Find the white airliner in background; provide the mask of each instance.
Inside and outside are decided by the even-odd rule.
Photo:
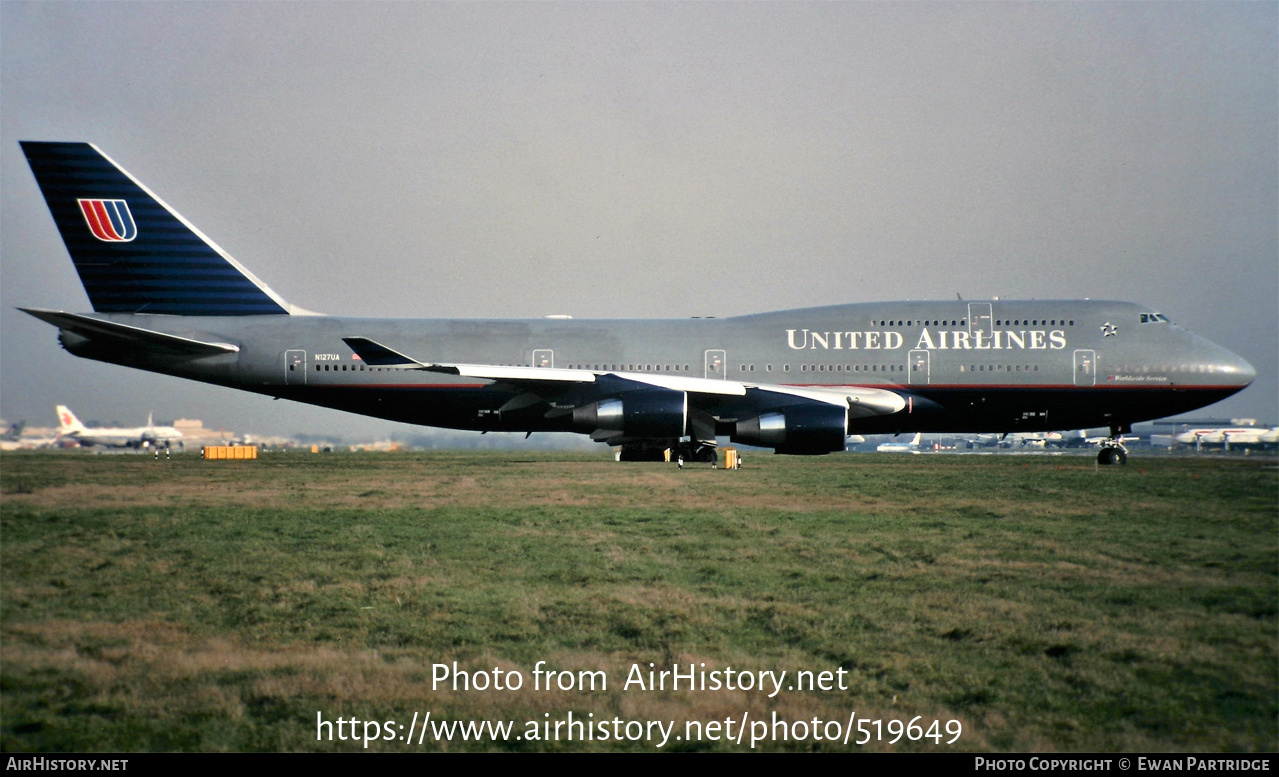
[[[879,444],[876,449],[877,452],[912,453],[919,453],[922,436],[922,433],[916,433],[909,442],[887,442]]]
[[[1017,447],[1034,447],[1043,448],[1049,445],[1063,445],[1062,435],[1057,432],[1020,432],[1003,434],[981,434],[964,438],[965,447],[970,449],[982,447],[995,447],[1009,449]]]
[[[1192,446],[1253,447],[1272,446],[1279,442],[1279,427],[1266,428],[1262,427],[1219,428],[1195,428],[1174,436],[1174,440],[1179,443]]]
[[[107,447],[142,448],[153,446],[166,446],[182,437],[182,433],[170,426],[154,426],[151,414],[146,427],[127,428],[85,427],[66,406],[60,405],[56,408],[59,421],[59,437],[72,438],[84,446],[97,445]]]

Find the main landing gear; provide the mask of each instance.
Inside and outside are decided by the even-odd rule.
[[[1127,431],[1131,431],[1130,427],[1124,426],[1111,426],[1110,431],[1110,436],[1102,442],[1101,449],[1097,456],[1098,465],[1125,465],[1127,461],[1127,451],[1122,442],[1122,434]]]
[[[686,444],[681,444],[678,449],[684,456],[686,461],[714,464],[718,462],[718,458],[717,449],[713,446],[708,445]]]
[[[680,456],[685,463],[718,463],[717,449],[712,445],[685,442],[672,446],[668,443],[661,444],[655,443],[636,442],[622,445],[619,457],[619,461],[655,461],[659,462],[667,460],[666,450],[670,451],[669,461],[675,462]]]

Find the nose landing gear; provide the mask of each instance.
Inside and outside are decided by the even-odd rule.
[[[1127,461],[1127,451],[1122,442],[1122,433],[1131,431],[1131,427],[1126,425],[1110,426],[1110,436],[1102,442],[1101,449],[1097,456],[1098,465],[1125,465]]]
[[[1127,461],[1127,453],[1122,447],[1103,447],[1097,457],[1099,465],[1124,465]]]

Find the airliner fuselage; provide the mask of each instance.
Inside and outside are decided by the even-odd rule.
[[[1037,301],[861,303],[717,319],[633,320],[534,319],[530,320],[374,319],[317,316],[184,317],[131,315],[101,316],[158,331],[237,344],[238,352],[177,362],[166,356],[67,343],[72,353],[295,400],[415,424],[488,431],[573,431],[571,419],[545,417],[545,412],[496,412],[519,391],[498,381],[369,365],[342,340],[357,334],[439,362],[558,368],[604,373],[688,377],[811,388],[868,387],[896,392],[909,398],[905,412],[861,418],[848,433],[1045,431],[1129,424],[1195,409],[1233,394],[1253,378],[1252,367],[1235,355],[1168,322],[1147,307],[1127,302],[1063,300]],[[720,420],[735,419],[755,409],[724,400]]]

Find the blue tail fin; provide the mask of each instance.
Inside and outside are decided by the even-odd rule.
[[[196,316],[228,316],[290,313],[290,305],[91,144],[21,141],[21,146],[96,313],[145,313]]]

